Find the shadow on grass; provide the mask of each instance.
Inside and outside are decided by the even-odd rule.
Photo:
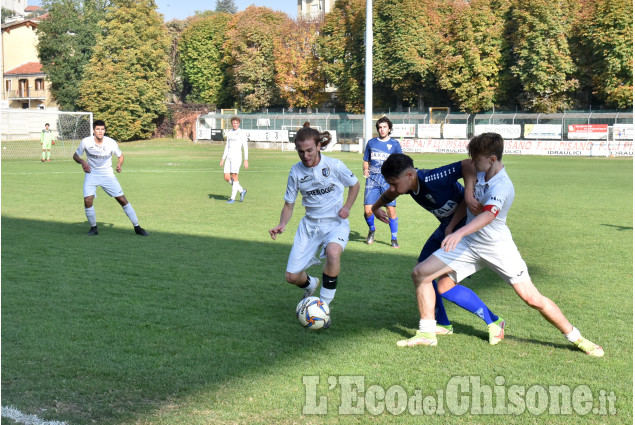
[[[227,194],[223,195],[213,194],[208,194],[208,198],[210,199],[217,200],[228,200],[231,192],[231,190],[229,190]]]
[[[325,332],[308,332],[295,322],[294,310],[302,292],[284,282],[284,272],[290,245],[156,232],[149,228],[150,237],[140,238],[132,232],[99,222],[100,235],[86,238],[86,223],[64,224],[2,217],[2,403],[30,411],[41,411],[74,424],[120,422],[154,410],[165,401],[220,387],[230,380],[275,367],[277,361],[303,356],[311,345],[332,344],[369,330],[393,329],[397,323],[414,328],[418,322],[409,274],[415,259],[389,249],[371,253],[347,250],[344,254],[333,327]],[[457,331],[487,339],[485,332],[455,322]],[[478,283],[474,290],[486,300],[489,287]],[[321,276],[320,266],[310,269],[312,275]]]
[[[633,228],[634,227],[630,226],[622,226],[610,224],[602,224],[602,226],[610,227],[613,228],[618,231],[631,230],[632,232]]]

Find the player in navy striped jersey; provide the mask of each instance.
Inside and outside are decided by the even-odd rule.
[[[463,178],[469,188],[474,188],[474,169],[469,159],[432,169],[415,169],[411,158],[404,154],[393,154],[388,157],[382,167],[382,172],[388,183],[392,184],[399,180],[405,182],[399,193],[392,189],[385,191],[372,207],[372,211],[381,221],[386,222],[388,218],[382,208],[401,194],[408,193],[421,206],[437,218],[440,224],[424,244],[417,263],[424,261],[438,249],[446,235],[464,225],[466,217],[465,208],[460,208],[465,202],[465,189],[457,180]],[[489,342],[493,345],[499,343],[504,335],[499,328],[504,327],[504,321],[493,313],[473,291],[462,285],[455,285],[448,276],[442,276],[438,282],[433,282],[436,298],[435,316],[436,320],[436,334],[453,334],[453,328],[446,313],[441,296],[480,317],[488,327],[490,334]],[[475,202],[474,198],[467,196],[471,203]]]
[[[369,228],[366,244],[372,244],[375,239],[375,229],[374,216],[372,212],[372,206],[389,187],[381,173],[381,169],[382,165],[388,156],[393,153],[402,153],[402,149],[400,143],[396,140],[390,137],[393,125],[391,121],[385,116],[377,120],[376,125],[379,137],[374,138],[369,140],[366,146],[363,159],[363,174],[366,179],[366,183],[364,195],[364,216]],[[400,248],[397,241],[398,225],[398,219],[396,211],[396,202],[394,201],[386,205],[387,214],[389,218],[388,222],[391,233],[391,246],[394,248]]]
[[[320,295],[321,299],[328,304],[332,301],[336,291],[337,281],[340,270],[340,257],[348,242],[350,230],[348,216],[361,187],[356,177],[342,161],[322,155],[321,151],[331,142],[331,135],[327,132],[321,132],[309,127],[304,127],[296,133],[295,146],[301,161],[294,165],[290,171],[279,224],[269,231],[271,238],[275,240],[279,234],[283,233],[293,213],[295,202],[299,192],[302,196],[302,203],[307,213],[299,223],[289,257],[285,275],[287,282],[304,289],[304,297],[313,296],[319,284],[319,280],[308,275],[305,270],[321,261],[314,256],[320,248],[320,258],[326,258]],[[344,187],[348,187],[347,201],[343,203]]]

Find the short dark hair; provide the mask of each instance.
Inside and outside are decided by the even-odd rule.
[[[45,123],[45,126],[50,126],[50,124],[49,123]]]
[[[403,172],[411,168],[414,168],[414,164],[412,158],[405,154],[399,153],[393,153],[385,160],[381,168],[381,172],[386,180],[399,177]]]
[[[472,138],[467,146],[469,155],[472,159],[480,155],[489,156],[494,155],[499,161],[502,159],[504,148],[504,141],[501,135],[497,133],[490,132],[488,133],[483,133]]]
[[[231,116],[230,122],[237,121],[240,123],[241,123],[241,119],[237,116],[233,116],[232,118]]]
[[[102,120],[95,120],[93,123],[93,131],[96,127],[97,126],[103,126],[105,128],[106,126],[104,121]]]
[[[314,128],[308,127],[302,127],[296,134],[295,138],[294,143],[300,142],[308,140],[313,140],[316,145],[320,144],[320,150],[324,150],[331,141],[331,135],[328,131],[320,132]]]
[[[386,117],[385,116],[380,118],[379,118],[376,123],[376,128],[378,132],[379,128],[379,125],[382,123],[387,123],[390,131],[392,131],[393,125],[391,121]]]

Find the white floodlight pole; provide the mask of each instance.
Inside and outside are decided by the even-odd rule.
[[[373,59],[372,55],[373,51],[373,32],[372,28],[373,22],[372,16],[373,12],[372,7],[372,0],[366,0],[366,9],[365,58],[365,109],[364,132],[363,148],[365,150],[366,143],[372,136],[373,93],[373,89],[372,85],[373,75]]]

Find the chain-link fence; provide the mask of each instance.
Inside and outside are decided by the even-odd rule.
[[[51,159],[71,158],[81,139],[91,135],[93,118],[92,112],[68,112],[44,110],[1,109],[0,114],[2,123],[0,133],[1,159],[35,159],[41,157],[42,148],[40,143],[42,131],[48,122],[55,144],[51,150]]]

